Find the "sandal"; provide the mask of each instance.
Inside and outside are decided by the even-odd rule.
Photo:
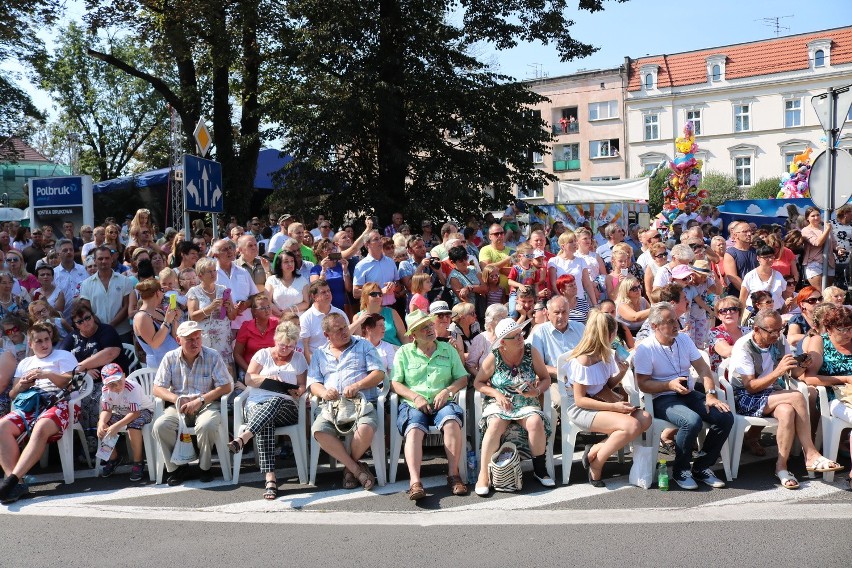
[[[421,482],[416,482],[412,483],[408,491],[408,495],[410,500],[415,501],[420,499],[426,496],[426,492]]]
[[[242,451],[244,444],[243,440],[239,436],[228,443],[228,449],[231,454],[236,454]]]
[[[447,476],[447,482],[453,494],[453,495],[460,496],[467,495],[468,489],[459,476]]]
[[[264,499],[269,500],[275,500],[278,495],[278,485],[276,481],[266,481],[265,488],[263,495]]]
[[[823,456],[817,458],[810,464],[805,467],[808,472],[829,472],[840,471],[844,469],[844,467],[833,461]]]
[[[660,441],[660,452],[669,455],[676,455],[676,448],[674,442],[668,441]]]
[[[787,470],[780,470],[775,473],[775,475],[781,483],[781,486],[789,490],[794,490],[799,489],[800,485],[792,473]]]
[[[759,440],[755,438],[756,439],[746,439],[748,449],[750,453],[758,457],[764,457],[766,454],[766,449],[760,444]]]
[[[358,462],[358,464],[360,471],[357,477],[358,481],[365,490],[370,490],[374,488],[376,481],[375,476],[371,473],[369,468],[366,464],[362,462]]]
[[[348,470],[345,469],[343,479],[343,488],[349,490],[354,489],[358,487],[359,483],[356,479],[355,475]]]

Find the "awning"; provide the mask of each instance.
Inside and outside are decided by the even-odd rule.
[[[607,181],[581,182],[559,181],[555,199],[556,203],[603,203],[645,200],[649,200],[649,187],[650,177],[643,178]]]

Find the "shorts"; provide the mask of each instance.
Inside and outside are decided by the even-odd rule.
[[[126,426],[129,429],[141,430],[143,426],[150,423],[153,415],[151,411],[147,409],[143,409],[140,413],[140,416],[135,419]],[[121,420],[126,416],[113,413],[108,424],[108,425],[112,425]]]
[[[804,266],[805,278],[809,279],[813,277],[823,275],[823,264],[820,260],[819,262],[811,262]],[[830,266],[828,268],[828,276],[835,276],[835,268]]]
[[[572,404],[567,410],[568,419],[582,429],[587,431],[591,430],[592,424],[595,417],[599,411],[586,409],[576,406],[576,404]]]
[[[737,412],[743,416],[764,417],[764,410],[768,402],[769,397],[775,390],[771,388],[755,393],[750,393],[744,388],[735,388],[734,395]]]
[[[68,427],[69,423],[69,414],[68,401],[63,401],[43,412],[35,422],[45,419],[52,421],[56,424],[60,431],[49,438],[46,442],[51,443],[58,441]],[[22,418],[16,413],[12,412],[0,418],[0,420],[7,420],[11,422],[23,433],[26,429],[26,424]],[[74,405],[74,420],[78,420],[80,412],[80,406]],[[25,414],[27,424],[34,418],[33,413]]]
[[[463,423],[464,411],[456,402],[449,402],[436,412],[430,415],[422,412],[418,409],[410,405],[406,402],[400,402],[397,420],[397,430],[404,436],[408,434],[412,429],[418,429],[428,434],[430,426],[435,426],[440,430],[448,420],[454,420],[461,427]]]
[[[332,422],[324,418],[322,414],[319,414],[314,421],[311,430],[312,437],[319,432],[325,433],[335,436],[341,436]],[[365,425],[371,427],[374,432],[378,430],[377,416],[375,408],[371,403],[369,411],[362,415],[357,421],[358,427]]]

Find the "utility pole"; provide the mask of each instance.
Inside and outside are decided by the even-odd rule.
[[[171,211],[166,211],[166,218],[172,217],[172,226],[177,230],[184,230],[185,240],[191,241],[193,236],[190,232],[190,227],[184,221],[183,185],[184,173],[182,169],[183,157],[183,145],[182,122],[180,116],[175,109],[169,106],[170,116],[170,140],[169,189],[170,195],[167,201],[167,208],[171,206]]]

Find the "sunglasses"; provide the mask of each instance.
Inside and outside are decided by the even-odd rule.
[[[805,300],[803,302],[811,305],[815,305],[821,302],[822,302],[823,298],[821,296],[819,297],[812,297]]]
[[[721,315],[732,313],[738,313],[740,312],[740,308],[736,307],[725,307],[727,308],[723,308],[719,309],[718,313]]]
[[[776,336],[781,334],[784,328],[772,330],[759,326],[755,326],[756,328],[761,330],[769,335],[776,335]]]
[[[638,285],[636,285],[629,288],[629,291],[634,292],[640,291],[642,290],[642,286]]]
[[[9,263],[15,263],[20,262],[20,259],[14,256],[10,256],[6,258],[6,262]]]
[[[844,334],[852,332],[852,327],[838,327],[833,329],[833,331]]]
[[[86,316],[79,319],[74,320],[74,324],[80,325],[93,319],[93,316],[90,314]]]
[[[510,341],[515,340],[521,338],[523,338],[523,334],[522,333],[518,333],[513,335],[504,337],[504,340],[508,340]]]
[[[503,235],[506,233],[503,231],[498,232],[488,233],[492,236],[498,236]]]
[[[668,256],[667,253],[661,253],[653,256],[655,257],[653,258],[665,258]]]
[[[3,334],[6,336],[11,336],[20,332],[20,329],[16,326],[17,327],[7,328],[9,329],[4,329]]]
[[[689,246],[693,251],[698,250],[703,250],[705,249],[705,245],[699,244],[693,244]]]
[[[376,291],[368,293],[369,297],[380,297],[383,295],[382,292]]]

